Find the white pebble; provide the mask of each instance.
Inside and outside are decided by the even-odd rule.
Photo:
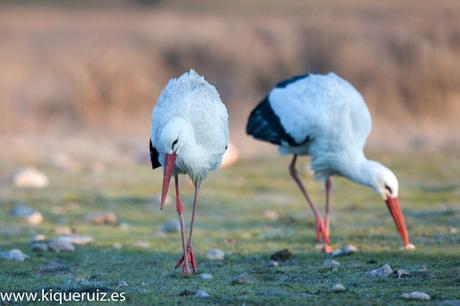
[[[200,289],[195,293],[194,297],[199,298],[206,298],[210,296],[207,292],[201,289]]]
[[[347,245],[339,249],[334,250],[332,253],[332,257],[337,257],[349,255],[359,252],[358,248],[352,245]]]
[[[30,224],[31,225],[37,225],[42,223],[43,221],[43,217],[41,213],[37,211],[26,217],[25,218],[26,223]]]
[[[52,240],[48,243],[48,247],[53,251],[57,253],[62,252],[71,252],[75,251],[75,248],[73,244],[68,241],[57,238]]]
[[[430,300],[431,298],[431,296],[424,292],[413,291],[415,292],[407,293],[403,293],[401,296],[401,298],[409,300]]]
[[[332,289],[335,292],[341,292],[346,290],[346,289],[342,284],[338,283],[339,284],[334,285]]]
[[[398,269],[397,272],[398,278],[402,278],[406,276],[409,276],[410,274],[407,270],[403,269]]]
[[[387,277],[393,273],[393,271],[390,265],[386,264],[381,267],[373,270],[369,272],[370,275],[374,277]]]
[[[83,236],[75,234],[71,234],[73,235],[67,235],[59,236],[57,239],[68,242],[72,244],[79,245],[84,245],[92,242],[93,240],[93,238],[89,236]]]
[[[411,251],[416,249],[415,245],[411,244],[409,244],[400,248],[402,249],[400,250],[407,251]]]
[[[44,188],[49,185],[49,181],[46,175],[35,168],[31,167],[28,167],[18,171],[14,176],[13,180],[16,187],[21,188]]]
[[[25,261],[29,256],[23,253],[21,250],[17,249],[13,249],[7,252],[0,252],[0,258],[4,258],[4,259],[16,261],[21,262]]]
[[[211,274],[205,273],[201,273],[200,276],[201,279],[204,280],[209,280],[213,279],[213,276]]]
[[[126,281],[120,280],[117,285],[117,288],[123,288],[128,287],[128,283]]]
[[[32,240],[32,242],[38,242],[46,240],[46,236],[42,234],[38,234],[34,236]]]
[[[225,254],[222,250],[216,249],[210,249],[207,253],[206,257],[208,258],[206,259],[218,261],[224,260]]]
[[[262,212],[263,217],[264,217],[269,220],[275,221],[279,219],[279,215],[276,211],[268,209],[264,210]]]

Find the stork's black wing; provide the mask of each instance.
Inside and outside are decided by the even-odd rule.
[[[161,166],[161,165],[158,160],[158,155],[159,155],[157,150],[153,146],[151,141],[151,139],[149,143],[150,151],[150,155],[152,167],[152,169],[155,169]]]
[[[298,145],[295,141],[285,130],[282,125],[278,116],[274,112],[270,104],[267,95],[251,113],[247,123],[246,132],[248,134],[259,140],[266,141],[280,146],[283,142],[293,146]]]

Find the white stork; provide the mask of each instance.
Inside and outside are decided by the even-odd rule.
[[[246,132],[257,139],[278,145],[281,155],[292,154],[293,158],[289,168],[291,175],[303,194],[315,217],[317,240],[321,240],[321,235],[325,241],[324,252],[328,253],[332,251],[329,240],[331,176],[342,176],[360,184],[368,186],[381,195],[385,201],[400,233],[405,249],[413,249],[414,245],[410,243],[398,197],[398,181],[393,172],[378,162],[367,159],[363,152],[364,145],[371,129],[371,117],[364,99],[352,85],[332,72],[326,75],[301,75],[278,83],[251,113],[247,125]],[[313,203],[299,177],[295,166],[298,155],[309,155],[311,159],[311,168],[316,179],[325,182],[325,216],[324,221]]]
[[[152,112],[152,123],[150,137],[150,154],[153,169],[162,166],[164,170],[161,201],[160,207],[163,208],[172,174],[174,175],[176,192],[176,206],[180,224],[183,251],[183,255],[177,264],[176,268],[183,263],[182,274],[191,275],[190,264],[195,274],[197,272],[192,243],[192,236],[199,189],[201,184],[207,176],[208,172],[219,168],[228,144],[228,116],[226,108],[222,102],[216,89],[193,70],[176,79],[172,79],[163,90]],[[195,186],[195,191],[189,236],[186,244],[183,211],[183,207],[180,196],[178,174],[188,174]]]

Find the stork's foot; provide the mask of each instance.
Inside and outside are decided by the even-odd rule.
[[[326,243],[329,243],[328,233],[327,232],[322,219],[321,217],[317,217],[316,220],[316,238],[318,242],[322,242],[322,237]]]
[[[190,269],[189,264],[189,262],[192,267],[194,275],[195,274],[197,273],[197,268],[196,263],[194,257],[193,247],[188,245],[187,250],[187,258],[184,257],[184,255],[182,256],[174,268],[178,268],[183,262],[183,264],[181,272],[184,276],[188,276],[192,275],[192,271]]]
[[[321,217],[319,215],[316,219],[316,236],[317,242],[322,242],[320,241],[324,240],[324,247],[322,248],[322,252],[326,254],[330,254],[333,250],[330,246],[330,240],[329,242],[328,232]]]
[[[323,253],[327,254],[331,254],[333,251],[333,250],[330,245],[328,245],[326,244],[323,249]]]

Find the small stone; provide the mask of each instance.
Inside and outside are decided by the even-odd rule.
[[[339,249],[334,250],[331,255],[333,256],[331,257],[337,257],[349,255],[360,251],[354,246],[352,245],[347,245]]]
[[[57,238],[52,240],[48,243],[48,247],[53,251],[57,253],[62,252],[71,252],[75,251],[75,248],[73,244],[68,241]]]
[[[70,235],[75,233],[75,230],[67,226],[57,226],[54,230],[55,234],[60,235]]]
[[[32,242],[39,242],[44,241],[46,240],[46,236],[42,234],[38,234],[36,235],[32,238]]]
[[[89,236],[83,236],[75,234],[71,234],[73,235],[66,235],[60,236],[56,239],[58,239],[62,241],[68,242],[75,245],[84,245],[92,242],[93,240],[93,238]]]
[[[16,217],[23,218],[25,222],[31,225],[37,225],[43,222],[43,217],[41,213],[32,208],[22,205],[18,205],[14,207],[13,207],[10,212],[12,216]]]
[[[460,306],[460,300],[446,300],[442,301],[439,305],[440,306]]]
[[[451,227],[450,226],[449,231],[451,234],[456,234],[458,231],[458,229],[453,227]]]
[[[26,260],[29,256],[23,253],[21,250],[17,249],[11,249],[10,251],[6,252],[0,252],[0,258],[1,258],[14,261],[22,262]]]
[[[400,250],[407,251],[411,251],[416,249],[415,245],[411,244],[409,244],[400,248],[402,249]]]
[[[390,265],[386,264],[381,267],[373,270],[369,272],[370,275],[374,277],[386,277],[390,276],[393,272],[393,271]]]
[[[202,273],[199,275],[202,280],[209,280],[213,279],[213,276],[210,274],[206,273]]]
[[[150,243],[142,240],[138,241],[137,240],[134,244],[134,246],[139,248],[146,249],[150,247]]]
[[[410,275],[409,271],[408,271],[404,269],[399,269],[398,268],[397,273],[398,278],[402,278],[407,277]]]
[[[178,221],[174,220],[168,220],[162,225],[160,230],[165,233],[170,233],[179,232],[180,230],[180,224]]]
[[[268,209],[262,211],[262,216],[269,220],[275,221],[279,219],[279,215],[276,211]]]
[[[346,255],[359,252],[358,248],[357,248],[354,246],[350,244],[348,245],[346,245],[343,249],[343,251],[345,252],[345,256]]]
[[[32,251],[43,252],[47,251],[48,249],[48,245],[44,242],[36,242],[32,243]]]
[[[401,296],[402,299],[411,300],[430,300],[431,298],[431,296],[424,292],[413,291],[415,292],[407,293],[403,293]]]
[[[225,256],[225,254],[222,250],[216,249],[210,249],[207,253],[206,258],[210,260],[216,261],[220,261],[224,260]]]
[[[26,217],[25,218],[26,223],[30,224],[31,225],[37,225],[42,223],[43,221],[43,217],[41,213],[37,211]]]
[[[336,270],[342,265],[339,262],[331,259],[326,259],[323,263],[323,267],[330,270]]]
[[[114,243],[112,246],[113,249],[117,249],[118,250],[122,248],[122,244],[120,243]]]
[[[96,213],[92,213],[88,215],[87,216],[87,221],[90,223],[98,225],[111,224],[115,224],[117,223],[117,219],[116,215],[112,212],[98,212]]]
[[[232,279],[231,283],[233,284],[231,285],[239,285],[253,283],[254,281],[253,277],[247,273],[245,272],[239,275],[238,275]]]
[[[278,251],[274,253],[270,256],[271,259],[277,261],[285,261],[289,260],[292,256],[292,254],[288,249],[284,249],[279,251]]]
[[[278,267],[279,266],[279,262],[275,260],[271,260],[270,262],[270,266],[274,267]]]
[[[339,284],[334,285],[332,289],[332,291],[337,292],[342,292],[346,290],[346,289],[342,284],[338,283]]]
[[[195,298],[206,298],[211,296],[205,291],[201,289],[199,289],[194,295]]]
[[[13,180],[16,187],[21,188],[44,188],[49,185],[49,181],[46,175],[35,168],[31,167],[28,167],[18,171],[14,176]]]
[[[128,287],[128,283],[126,281],[120,280],[119,282],[118,280],[117,287],[118,288],[124,288]]]

